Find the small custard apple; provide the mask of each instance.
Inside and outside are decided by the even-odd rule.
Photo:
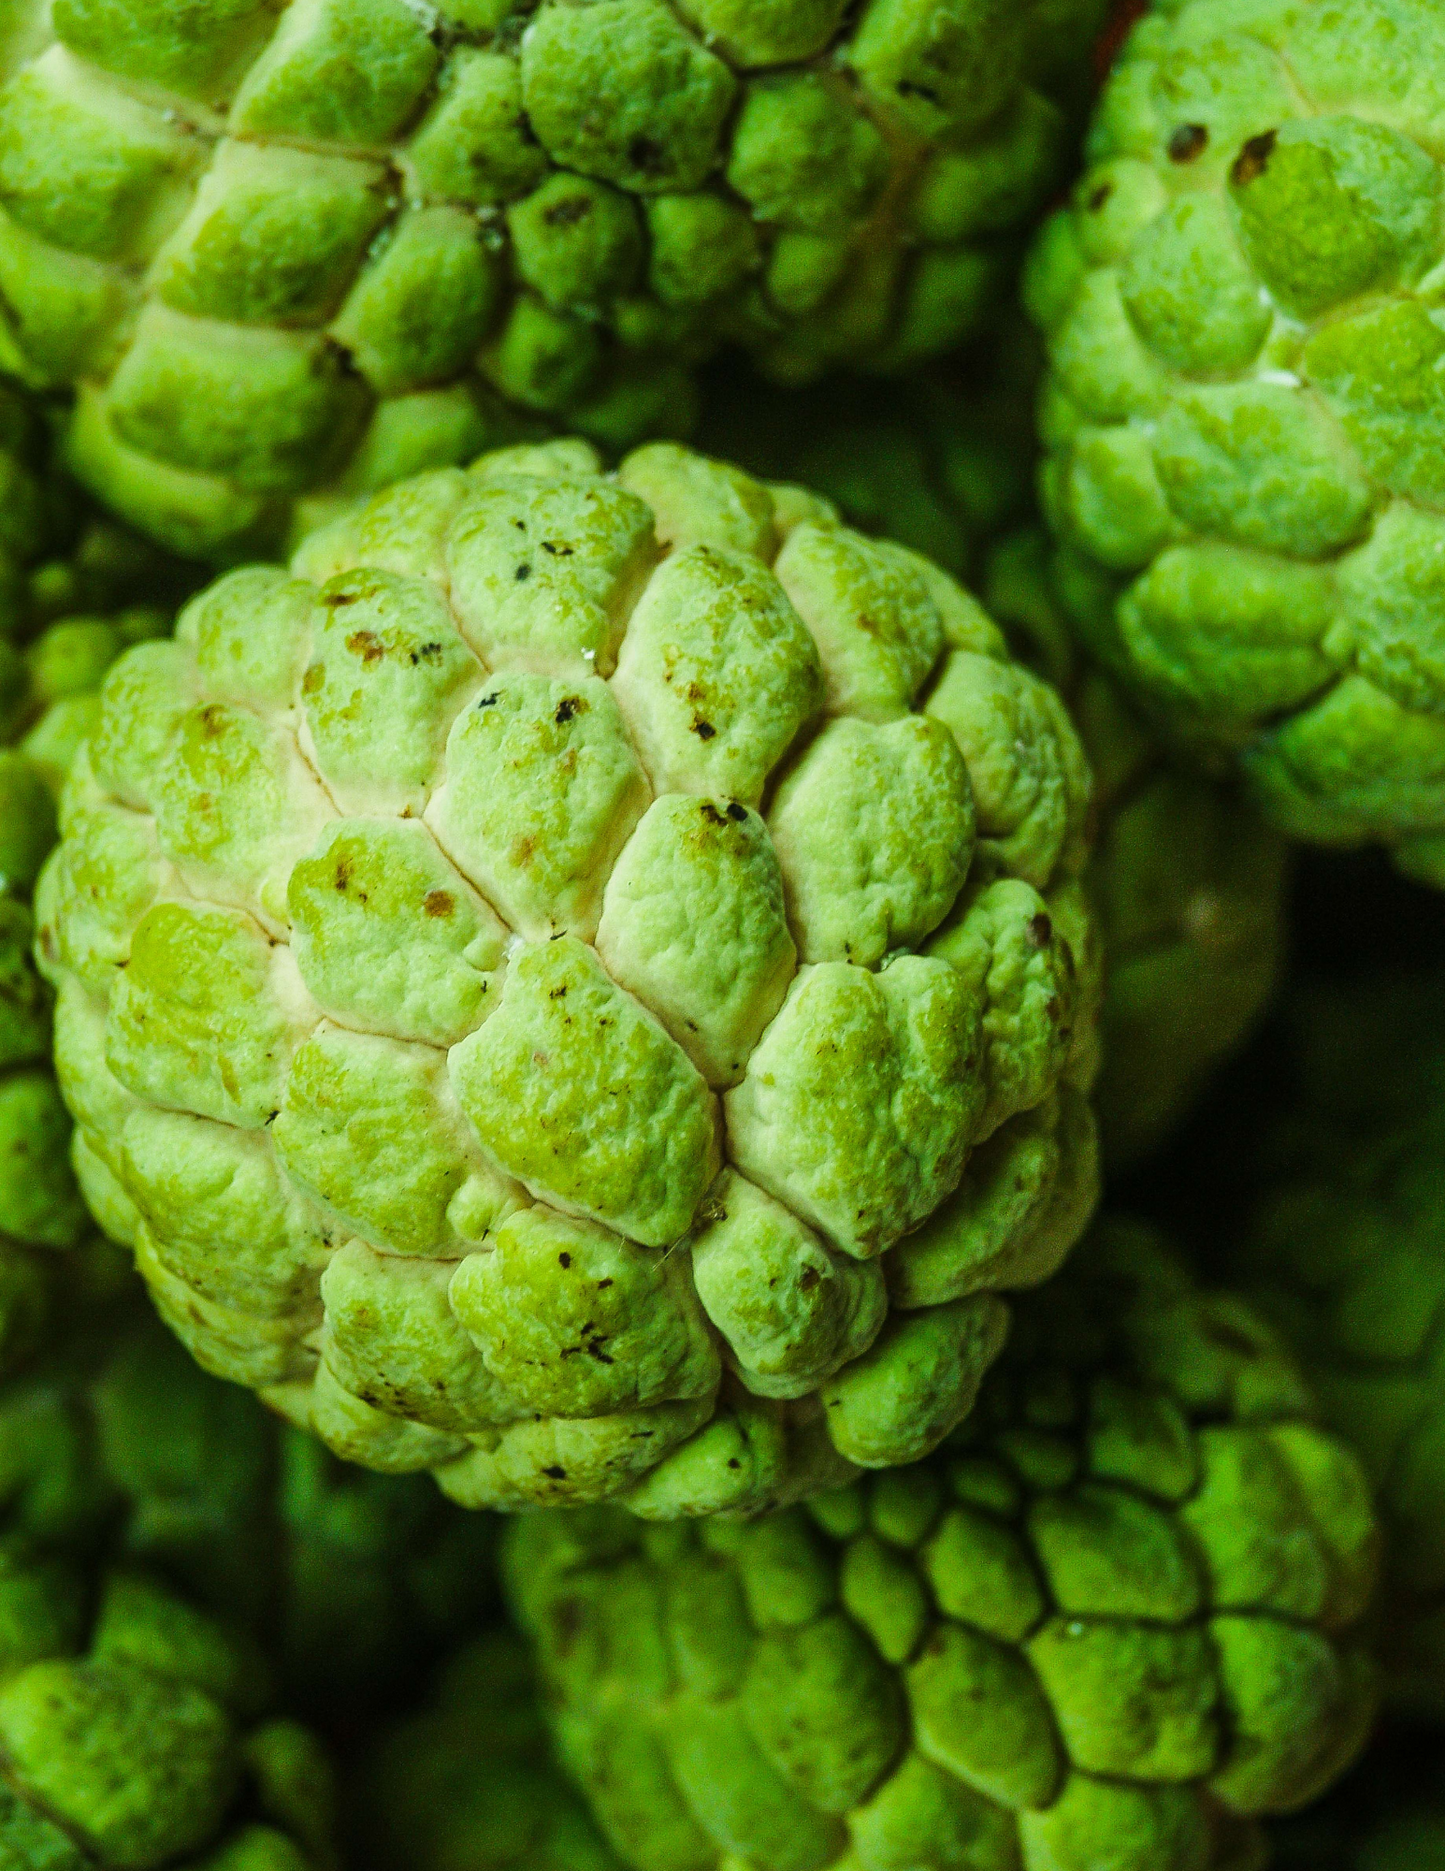
[[[1380,1641],[1388,1689],[1396,1701],[1445,1716],[1445,1225],[1445,981],[1436,975],[1299,991],[1289,1009],[1295,1036],[1295,1088],[1289,1108],[1277,1112],[1261,1152],[1271,1174],[1252,1224],[1239,1244],[1238,1272],[1305,1361],[1329,1422],[1357,1448],[1377,1488],[1388,1539]]]
[[[506,1628],[494,1628],[466,1642],[447,1660],[422,1707],[383,1728],[362,1749],[342,1803],[357,1862],[370,1871],[625,1871],[584,1804],[554,1763],[541,1705],[535,1660],[527,1645]]]
[[[4,1537],[0,1552],[0,1862],[30,1871],[326,1871],[334,1863],[332,1767],[317,1738],[293,1720],[271,1716],[267,1664],[259,1647],[142,1572],[92,1567],[67,1556]]]
[[[882,393],[875,385],[752,399],[737,395],[731,378],[719,381],[703,432],[730,440],[746,467],[822,487],[856,527],[893,536],[936,559],[957,576],[977,578],[989,611],[1008,632],[1014,649],[1068,698],[1096,774],[1096,845],[1086,877],[1104,952],[1085,963],[1093,999],[1101,1004],[1102,1067],[1095,1091],[1106,1166],[1125,1168],[1158,1143],[1198,1096],[1213,1069],[1241,1047],[1274,991],[1284,951],[1286,843],[1228,782],[1213,780],[1172,759],[1113,679],[1080,654],[1055,588],[1047,544],[1030,519],[1028,484],[1034,453],[1031,404],[1038,363],[1025,328],[1009,327],[968,365],[915,373]]]
[[[1017,230],[1046,201],[1067,156],[1066,114],[1103,0],[403,0],[10,0],[14,68],[0,100],[0,365],[81,394],[70,445],[76,468],[112,506],[178,550],[235,559],[279,536],[292,497],[331,479],[363,491],[510,439],[507,410],[577,428],[616,446],[687,423],[690,365],[725,341],[746,345],[775,376],[812,376],[838,360],[886,370],[955,343],[1002,295]]]
[[[422,1476],[381,1477],[339,1462],[312,1438],[279,1421],[249,1393],[205,1375],[135,1295],[96,1280],[88,1256],[79,1262],[95,1289],[79,1307],[73,1257],[63,1304],[56,1304],[47,1354],[0,1385],[0,1533],[91,1552],[163,1577],[200,1607],[242,1625],[265,1643],[290,1707],[330,1722],[384,1702],[418,1677],[429,1661],[487,1610],[493,1598],[493,1521],[449,1506]]]
[[[1436,0],[1159,0],[1132,32],[1094,118],[1087,173],[1035,246],[1025,297],[1046,335],[1051,369],[1040,406],[1043,494],[1076,627],[1161,723],[1210,762],[1238,761],[1273,820],[1293,836],[1329,844],[1385,843],[1409,872],[1445,886],[1445,338],[1439,312],[1445,277],[1441,123],[1445,60]]]
[[[251,1386],[338,1453],[384,1471],[433,1470],[447,1494],[472,1507],[625,1499],[653,1517],[759,1507],[926,1453],[964,1414],[1007,1329],[1003,1292],[1047,1277],[1083,1228],[1095,1197],[1094,1125],[1085,1085],[1093,1048],[1075,960],[1093,941],[1082,889],[1090,774],[1058,695],[1014,661],[978,603],[926,559],[842,527],[825,503],[664,442],[645,446],[607,476],[583,441],[495,452],[372,496],[306,539],[291,567],[235,570],[187,607],[174,641],[138,647],[116,664],[62,804],[63,838],[38,891],[38,956],[58,992],[56,1048],[82,1186],[107,1233],[131,1245],[164,1315],[209,1370]]]
[[[968,1422],[931,1457],[765,1518],[645,1527],[611,1509],[517,1517],[504,1536],[504,1576],[521,1623],[537,1643],[560,1754],[632,1871],[803,1871],[962,1867],[974,1871],[1239,1871],[1260,1864],[1253,1820],[1306,1804],[1344,1767],[1364,1737],[1373,1706],[1372,1670],[1358,1631],[1375,1572],[1377,1533],[1365,1479],[1352,1452],[1316,1425],[1312,1400],[1278,1341],[1236,1296],[1199,1290],[1149,1229],[1116,1221],[1083,1245],[1057,1279],[1019,1303],[1014,1334]]]
[[[123,648],[169,628],[168,603],[184,576],[143,543],[86,515],[74,492],[46,466],[43,430],[21,399],[0,386],[0,1368],[28,1340],[47,1277],[43,1264],[52,1250],[74,1247],[90,1226],[67,1160],[70,1126],[50,1069],[50,997],[32,962],[31,890],[57,834],[55,798],[74,750],[94,723],[102,674]],[[167,602],[136,604],[130,600],[148,587]]]

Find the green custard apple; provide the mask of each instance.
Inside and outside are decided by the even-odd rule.
[[[559,1753],[633,1871],[802,1871],[966,1867],[971,1871],[1235,1871],[1262,1864],[1254,1820],[1311,1801],[1357,1751],[1373,1712],[1373,1670],[1359,1633],[1373,1583],[1378,1535],[1364,1474],[1349,1448],[1321,1428],[1298,1370],[1264,1322],[1233,1294],[1201,1291],[1149,1230],[1119,1221],[1099,1229],[1055,1280],[1019,1303],[1014,1334],[967,1424],[930,1457],[769,1517],[645,1528],[612,1509],[518,1517],[506,1531],[503,1572],[521,1623],[537,1644]]]
[[[447,1661],[423,1707],[386,1726],[361,1751],[344,1800],[352,1862],[362,1871],[625,1871],[578,1795],[554,1764],[541,1709],[535,1659],[514,1633],[495,1628],[461,1646]]]
[[[1182,1117],[1218,1065],[1242,1046],[1274,991],[1283,958],[1287,845],[1230,782],[1211,779],[1172,757],[1119,685],[1079,651],[1056,590],[1047,545],[1030,519],[1029,480],[1034,457],[1031,403],[1038,372],[1036,349],[1020,320],[966,362],[912,375],[886,388],[857,384],[763,398],[730,375],[713,381],[703,435],[730,443],[744,465],[777,478],[804,479],[835,499],[852,525],[893,536],[936,559],[957,576],[974,578],[1014,649],[1067,697],[1095,771],[1096,846],[1086,877],[1104,952],[1088,964],[1101,1010],[1102,1067],[1095,1089],[1105,1163],[1118,1170],[1146,1155]]]
[[[90,1568],[10,1537],[0,1540],[0,1853],[6,1865],[49,1871],[327,1871],[334,1864],[332,1767],[316,1737],[293,1720],[271,1716],[267,1665],[259,1647],[141,1572]]]
[[[0,1368],[26,1348],[39,1318],[53,1250],[75,1247],[90,1225],[67,1160],[70,1126],[50,1068],[50,997],[31,960],[33,884],[57,833],[55,798],[71,757],[98,717],[98,689],[106,669],[125,646],[163,633],[186,574],[150,547],[88,513],[76,490],[51,469],[45,428],[23,398],[0,384]],[[134,602],[145,591],[161,602]]]
[[[516,413],[566,424],[613,446],[687,425],[690,365],[725,341],[746,345],[776,376],[808,377],[839,361],[885,370],[954,344],[1003,294],[1015,234],[1053,189],[1068,153],[1065,120],[1104,0],[491,0],[229,0],[199,8],[190,0],[11,0],[11,73],[0,102],[0,365],[80,393],[70,456],[106,502],[176,549],[235,560],[279,538],[293,497],[330,480],[363,491],[507,440]]]
[[[1359,1450],[1378,1492],[1388,1537],[1381,1643],[1387,1687],[1398,1702],[1445,1715],[1445,1304],[1445,983],[1438,975],[1298,992],[1289,1009],[1295,1040],[1295,1090],[1290,1108],[1276,1114],[1262,1152],[1270,1184],[1239,1247],[1238,1270],[1305,1360],[1329,1422]]]
[[[249,1393],[205,1375],[143,1304],[87,1257],[69,1256],[70,1270],[46,1354],[0,1384],[0,1534],[108,1557],[162,1577],[202,1608],[244,1626],[266,1645],[289,1705],[334,1725],[389,1700],[463,1629],[475,1624],[493,1600],[492,1521],[448,1506],[424,1477],[381,1477],[338,1462],[312,1438],[276,1419]],[[92,1290],[77,1294],[76,1261]]]
[[[1045,507],[1060,549],[1061,583],[1082,636],[1172,734],[1214,764],[1237,761],[1272,819],[1293,836],[1329,844],[1385,843],[1411,874],[1445,885],[1445,336],[1439,325],[1445,270],[1440,123],[1445,61],[1435,0],[1159,0],[1132,32],[1094,118],[1086,176],[1038,239],[1025,296],[1047,338],[1050,372],[1040,407]]]
[[[291,566],[231,572],[187,608],[173,642],[138,647],[116,664],[62,804],[63,838],[38,891],[38,956],[58,992],[56,1048],[82,1186],[107,1233],[131,1245],[164,1315],[209,1370],[250,1385],[338,1453],[384,1471],[429,1471],[463,1505],[507,1507],[620,1498],[651,1517],[758,1508],[926,1453],[965,1415],[1007,1328],[1005,1292],[1048,1276],[1080,1233],[1096,1197],[1085,895],[1090,775],[1063,703],[1015,660],[976,601],[925,558],[842,527],[826,503],[666,443],[647,445],[606,476],[585,442],[504,450],[372,496],[308,538]]]

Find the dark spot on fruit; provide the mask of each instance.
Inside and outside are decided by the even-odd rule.
[[[1027,926],[1027,936],[1030,943],[1035,949],[1041,949],[1050,943],[1053,932],[1051,920],[1047,914],[1040,912],[1032,917]]]
[[[353,874],[353,866],[349,859],[343,858],[337,861],[335,873],[335,887],[338,892],[344,893],[348,890]]]
[[[1265,172],[1277,140],[1277,131],[1271,130],[1246,140],[1230,171],[1231,181],[1238,187],[1244,187],[1251,183]]]
[[[1114,192],[1113,184],[1105,182],[1099,185],[1090,193],[1087,199],[1087,206],[1090,212],[1097,212],[1102,209]]]
[[[664,149],[655,139],[639,134],[631,138],[627,147],[628,160],[636,168],[650,174],[659,172],[664,166]]]
[[[308,667],[303,677],[302,685],[303,693],[310,695],[316,693],[324,682],[325,672],[324,664],[314,663]]]
[[[379,638],[371,631],[362,629],[354,632],[346,639],[346,647],[351,653],[360,657],[364,665],[369,667],[382,659],[386,653],[385,646]]]
[[[734,801],[727,806],[727,816],[736,823],[744,822],[747,817],[747,809],[738,802]]]
[[[420,646],[413,656],[413,661],[422,661],[432,665],[438,664],[441,660],[443,652],[443,645],[438,642],[431,642]]]
[[[741,1463],[738,1457],[733,1457],[728,1459],[727,1466],[731,1469],[736,1470],[741,1467]]]
[[[515,582],[524,582],[531,576],[532,566],[528,563],[521,563],[516,568],[514,575]]]
[[[598,1290],[603,1290],[611,1287],[614,1283],[613,1277],[605,1277],[597,1282]]]
[[[562,1466],[554,1464],[543,1469],[542,1473],[549,1478],[559,1481],[566,1478],[566,1471]]]
[[[938,94],[935,89],[908,79],[900,79],[895,86],[898,94],[905,97],[919,97],[935,105],[939,102]]]
[[[361,595],[359,592],[343,590],[325,592],[323,602],[330,608],[340,608],[348,606],[358,601]]]
[[[695,716],[692,725],[692,729],[702,741],[708,741],[716,735],[717,730],[712,724]]]
[[[614,1364],[615,1360],[601,1349],[603,1341],[601,1337],[595,1337],[587,1342],[586,1349],[589,1355],[596,1361],[609,1366]]]
[[[425,914],[432,918],[442,918],[451,916],[455,907],[455,900],[451,893],[437,888],[428,893],[423,904]]]
[[[589,196],[579,195],[556,202],[544,212],[544,221],[551,226],[572,226],[584,220],[592,211],[593,204]]]
[[[708,823],[718,826],[723,826],[727,822],[724,813],[720,812],[711,802],[705,800],[700,803],[699,809],[702,816]]]
[[[550,991],[548,998],[554,1001],[564,998],[567,992],[567,986],[563,984]]]
[[[539,141],[526,112],[522,112],[514,119],[514,126],[521,140],[530,146],[539,147]]]
[[[586,704],[582,697],[565,697],[558,705],[554,715],[554,720],[557,725],[564,725],[572,720],[580,713],[585,712]]]
[[[1177,164],[1186,164],[1195,161],[1207,147],[1209,136],[1207,127],[1197,123],[1186,123],[1177,127],[1168,139],[1167,152],[1170,160]]]
[[[816,1267],[804,1267],[803,1271],[798,1275],[798,1292],[803,1293],[811,1293],[813,1289],[823,1277]]]
[[[543,550],[553,557],[569,557],[574,555],[574,548],[569,545],[546,541],[541,542]]]
[[[564,1251],[558,1255],[559,1265],[566,1270],[572,1266],[572,1256],[568,1253]]]
[[[201,709],[199,719],[202,730],[208,738],[215,738],[224,731],[226,709],[221,704],[210,704]]]
[[[497,704],[500,699],[499,692],[495,692],[478,700],[477,707],[479,710],[488,708]]]

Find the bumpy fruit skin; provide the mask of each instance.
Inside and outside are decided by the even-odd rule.
[[[33,1349],[45,1310],[56,1250],[73,1249],[91,1227],[67,1160],[71,1126],[50,1071],[50,996],[31,959],[33,884],[57,834],[55,798],[75,748],[94,725],[101,677],[122,648],[169,628],[169,602],[185,583],[185,571],[124,532],[89,515],[77,491],[51,468],[45,426],[21,397],[0,383],[0,1373]],[[149,589],[158,602],[133,601]]]
[[[668,444],[650,444],[605,477],[584,442],[494,453],[372,497],[306,540],[291,568],[236,571],[188,607],[173,643],[137,649],[107,679],[100,723],[66,790],[63,841],[41,881],[38,954],[58,989],[57,1054],[85,1194],[108,1233],[130,1244],[166,1318],[209,1369],[251,1386],[342,1455],[389,1471],[428,1470],[464,1505],[509,1507],[621,1497],[650,1517],[753,1508],[926,1452],[963,1416],[1007,1326],[1001,1291],[1047,1277],[1080,1232],[1095,1199],[1093,1120],[1083,1085],[1092,1050],[1073,958],[1092,940],[1081,889],[1090,776],[1058,696],[1012,661],[977,602],[925,559],[842,528],[824,503]]]
[[[1210,760],[1237,760],[1271,818],[1291,835],[1327,844],[1386,843],[1409,872],[1445,884],[1445,667],[1441,644],[1445,419],[1436,310],[1445,256],[1436,98],[1445,73],[1433,0],[1159,1],[1131,35],[1094,118],[1088,171],[1035,247],[1025,296],[1047,338],[1051,369],[1039,419],[1048,457],[1041,481],[1077,628],[1163,725]]]
[[[1101,1064],[1094,1088],[1104,1162],[1110,1171],[1126,1170],[1154,1150],[1183,1119],[1221,1065],[1244,1046],[1268,1007],[1281,978],[1286,946],[1288,843],[1232,784],[1207,777],[1174,760],[1113,678],[1078,652],[1056,593],[1047,541],[1039,529],[1027,527],[998,541],[988,555],[982,583],[985,600],[1019,651],[1067,697],[1095,776],[1096,845],[1085,878],[1102,946],[1098,1031]]]
[[[1156,1147],[1193,1104],[1215,1069],[1243,1045],[1274,992],[1283,958],[1287,844],[1242,796],[1238,786],[1205,776],[1173,758],[1115,681],[1082,654],[1055,588],[1048,547],[1030,512],[1029,483],[1036,455],[1031,408],[1039,367],[1037,344],[1019,319],[970,357],[887,386],[833,386],[801,394],[761,397],[731,375],[712,382],[702,434],[731,448],[749,469],[818,486],[864,531],[893,536],[975,582],[1014,650],[1067,698],[1095,772],[1095,847],[1086,876],[1102,949],[1082,957],[1086,997],[1099,1008],[1102,1067],[1095,1087],[1104,1162],[1109,1169],[1126,1169]]]
[[[1357,1448],[1377,1488],[1388,1539],[1380,1641],[1387,1690],[1396,1702],[1445,1714],[1445,1337],[1440,1330],[1445,1311],[1445,1043],[1445,983],[1437,976],[1385,979],[1367,987],[1300,989],[1288,1006],[1295,1043],[1295,1090],[1290,1108],[1276,1116],[1262,1148],[1271,1183],[1239,1248],[1238,1271],[1300,1353],[1331,1424]]]
[[[375,1871],[623,1871],[623,1865],[600,1834],[588,1810],[554,1763],[541,1709],[534,1657],[514,1633],[500,1627],[468,1642],[452,1654],[420,1709],[382,1729],[360,1756],[345,1801],[346,1819],[355,1839],[356,1861]]]
[[[330,480],[361,492],[508,440],[508,409],[618,445],[686,427],[692,363],[727,340],[745,345],[777,376],[808,377],[839,361],[888,370],[951,346],[1001,297],[1017,230],[1047,199],[1068,152],[1064,120],[1104,4],[1096,0],[656,0],[444,0],[237,0],[199,9],[186,0],[38,0],[17,9],[15,69],[0,101],[0,364],[81,392],[70,448],[77,468],[109,504],[176,549],[235,559],[281,535],[292,498]]]
[[[643,1529],[611,1511],[518,1518],[507,1530],[503,1573],[522,1625],[537,1641],[560,1754],[634,1871],[697,1871],[726,1863],[778,1871],[964,1864],[982,1871],[1164,1871],[1257,1864],[1252,1820],[1305,1804],[1349,1761],[1373,1711],[1372,1669],[1357,1630],[1374,1580],[1377,1533],[1365,1478],[1349,1449],[1319,1428],[1299,1373],[1258,1317],[1232,1295],[1201,1292],[1147,1229],[1116,1222],[1083,1244],[1058,1279],[1018,1304],[1016,1329],[969,1422],[932,1457],[768,1518]]]
[[[98,1250],[68,1256],[62,1307],[54,1307],[47,1353],[0,1386],[0,1535],[100,1555],[160,1576],[202,1608],[244,1627],[266,1646],[289,1707],[328,1723],[350,1722],[396,1695],[487,1608],[491,1595],[493,1530],[489,1519],[449,1507],[423,1477],[379,1477],[340,1463],[310,1437],[276,1419],[248,1393],[206,1376],[138,1298],[133,1273],[118,1282]]]
[[[265,1657],[254,1644],[142,1572],[94,1569],[13,1538],[0,1539],[0,1741],[6,1768],[0,1791],[0,1853],[8,1864],[58,1871],[154,1871],[181,1864],[189,1871],[323,1871],[333,1863],[331,1764],[316,1737],[292,1720],[266,1717],[271,1698]]]

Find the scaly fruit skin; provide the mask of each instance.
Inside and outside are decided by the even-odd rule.
[[[449,1659],[421,1708],[384,1728],[362,1752],[348,1788],[345,1809],[358,1861],[373,1871],[625,1871],[578,1796],[551,1760],[550,1740],[540,1707],[534,1657],[512,1632],[498,1628],[468,1642]]]
[[[374,496],[306,540],[292,568],[233,572],[187,608],[174,643],[140,648],[117,665],[64,799],[64,839],[41,881],[37,953],[58,990],[57,1053],[83,1188],[107,1231],[130,1244],[165,1316],[208,1368],[252,1386],[343,1455],[391,1471],[429,1469],[465,1505],[510,1507],[619,1497],[651,1517],[753,1508],[925,1453],[965,1414],[1007,1327],[1002,1291],[1047,1277],[1084,1226],[1097,1185],[1075,957],[1092,939],[1081,889],[1090,776],[1055,692],[1012,661],[977,603],[927,560],[843,529],[824,503],[667,444],[650,444],[605,477],[584,442],[497,453]]]
[[[266,1718],[271,1699],[266,1660],[257,1646],[141,1572],[93,1568],[11,1537],[0,1540],[0,1743],[6,1766],[0,1793],[0,1853],[7,1863],[59,1871],[154,1871],[181,1864],[188,1871],[323,1871],[332,1864],[333,1792],[330,1762],[314,1735],[290,1719]]]
[[[1283,961],[1287,845],[1232,786],[1173,760],[1115,683],[1082,655],[1055,592],[1046,543],[1029,520],[1028,484],[1034,456],[1031,406],[1039,368],[1035,343],[1021,319],[965,365],[923,372],[886,389],[856,384],[764,399],[721,373],[711,383],[703,436],[730,445],[749,470],[815,484],[837,502],[851,525],[892,536],[936,559],[957,576],[973,578],[1016,651],[1068,699],[1095,772],[1096,845],[1086,877],[1103,951],[1082,957],[1086,997],[1100,1009],[1101,1070],[1095,1087],[1105,1165],[1122,1170],[1149,1153],[1181,1119],[1219,1064],[1239,1050],[1270,1000]]]
[[[1365,1479],[1352,1452],[1319,1428],[1298,1371],[1258,1317],[1232,1295],[1201,1292],[1148,1230],[1119,1222],[1100,1229],[1053,1282],[1018,1304],[1016,1329],[969,1422],[933,1457],[769,1518],[643,1529],[611,1511],[518,1518],[504,1537],[504,1581],[522,1624],[538,1645],[559,1752],[634,1871],[703,1871],[729,1862],[772,1871],[966,1864],[980,1871],[1157,1871],[1256,1863],[1252,1820],[1311,1800],[1355,1753],[1373,1712],[1372,1671],[1358,1629],[1374,1579],[1377,1532]]]
[[[1063,586],[1080,633],[1169,730],[1210,760],[1238,762],[1271,818],[1293,836],[1324,843],[1385,842],[1410,873],[1445,885],[1445,671],[1438,621],[1445,592],[1445,411],[1435,308],[1444,276],[1437,99],[1445,74],[1434,0],[1262,0],[1157,0],[1113,71],[1090,134],[1091,167],[1034,248],[1025,297],[1047,337],[1051,372],[1041,404],[1044,503],[1061,549]]]
[[[1438,976],[1406,977],[1332,991],[1322,986],[1297,993],[1289,1007],[1296,1046],[1293,1106],[1276,1116],[1262,1151],[1273,1182],[1239,1248],[1237,1270],[1300,1352],[1331,1424],[1358,1449],[1378,1491],[1388,1536],[1386,1585],[1381,1604],[1381,1647],[1388,1691],[1397,1702],[1445,1715],[1445,1333],[1445,1044],[1445,984]]]
[[[0,383],[0,1372],[32,1348],[45,1308],[54,1251],[73,1248],[91,1227],[66,1157],[71,1126],[50,1071],[50,997],[31,960],[31,893],[41,865],[57,836],[55,799],[70,759],[98,715],[98,690],[105,670],[123,648],[169,628],[168,602],[184,584],[184,572],[148,545],[90,516],[77,490],[51,468],[45,425],[21,396]],[[135,603],[149,588],[159,602]]]
[[[1113,678],[1078,653],[1057,597],[1045,536],[1031,527],[999,540],[989,555],[981,587],[987,604],[1019,651],[1067,697],[1095,774],[1096,846],[1085,877],[1103,952],[1098,989],[1100,1068],[1094,1088],[1104,1162],[1111,1171],[1127,1169],[1155,1149],[1183,1118],[1219,1067],[1242,1048],[1267,1008],[1281,976],[1286,946],[1287,842],[1231,784],[1208,778],[1172,758]]]
[[[348,1724],[394,1695],[487,1609],[492,1595],[491,1520],[449,1507],[423,1477],[378,1477],[339,1463],[310,1437],[278,1421],[248,1393],[204,1375],[138,1297],[109,1281],[82,1306],[77,1269],[100,1285],[89,1256],[68,1256],[63,1323],[52,1330],[48,1354],[0,1386],[0,1534],[107,1556],[164,1577],[193,1602],[250,1630],[268,1648],[289,1706],[330,1724]]]
[[[178,550],[236,559],[281,536],[291,499],[329,480],[362,492],[509,440],[507,408],[619,445],[686,425],[692,363],[725,341],[742,342],[777,376],[810,377],[839,360],[887,370],[951,346],[1001,297],[1017,230],[1045,202],[1066,158],[1065,111],[1103,11],[1096,0],[700,0],[449,0],[434,9],[396,0],[67,0],[43,10],[55,40],[20,63],[0,101],[0,364],[82,392],[70,450],[80,473],[115,509]]]

